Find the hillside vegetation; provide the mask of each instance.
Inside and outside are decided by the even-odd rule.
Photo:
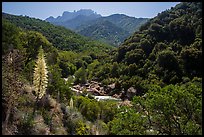
[[[103,41],[105,44],[105,42],[109,44],[117,45],[121,44],[121,40],[122,41],[128,37],[130,35],[129,32],[124,30],[119,27],[116,26],[112,23],[108,21],[104,20],[105,21],[101,21],[95,24],[85,28],[80,31],[79,33],[83,35],[91,38],[97,40]]]
[[[202,2],[182,2],[172,8],[162,12],[144,24],[121,44],[117,49],[105,44],[85,38],[63,27],[57,27],[47,22],[37,19],[27,17],[2,14],[2,134],[23,135],[115,135],[202,135]],[[94,98],[98,95],[107,95],[120,100],[104,100],[100,101]],[[42,92],[38,88],[43,88]],[[103,90],[103,94],[98,92]],[[75,87],[78,87],[77,93]]]
[[[104,51],[112,48],[112,46],[106,44],[91,40],[88,38],[82,36],[72,31],[59,26],[55,26],[45,21],[43,21],[39,19],[32,18],[24,16],[18,16],[2,13],[2,16],[3,18],[8,20],[15,24],[17,26],[27,30],[37,31],[43,34],[47,39],[50,42],[57,48],[63,50],[70,50],[79,52],[82,51],[87,50],[91,50],[95,52],[97,52],[101,50],[105,50]]]

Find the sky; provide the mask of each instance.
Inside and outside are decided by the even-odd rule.
[[[30,17],[38,18],[43,20],[51,16],[55,17],[56,18],[57,16],[61,16],[64,11],[67,11],[72,12],[75,10],[77,11],[81,9],[91,9],[99,14],[103,16],[108,16],[112,14],[126,14],[126,15],[138,18],[142,17],[145,18],[152,18],[156,16],[157,14],[178,4],[180,2],[2,2],[2,12],[3,12],[16,15],[26,15]]]

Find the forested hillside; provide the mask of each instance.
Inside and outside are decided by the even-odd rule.
[[[136,31],[140,29],[139,28],[140,26],[148,21],[148,18],[140,18],[130,17],[126,15],[122,14],[114,14],[106,17],[102,17],[89,21],[86,22],[76,28],[76,32],[85,36],[87,36],[93,39],[102,41],[107,43],[112,44],[117,47],[127,38]]]
[[[136,103],[133,108],[126,114],[118,114],[116,118],[110,124],[112,134],[147,134],[145,131],[149,125],[155,134],[161,133],[164,134],[202,134],[198,133],[202,126],[199,124],[202,120],[201,105],[202,83],[202,7],[202,3],[189,3],[187,2],[179,4],[175,7],[169,10],[164,11],[154,18],[149,20],[147,23],[140,27],[140,31],[135,33],[130,37],[116,50],[111,63],[108,63],[101,67],[95,75],[105,84],[116,83],[114,92],[119,94],[123,91],[122,97],[132,99]],[[145,113],[150,123],[146,123],[144,118],[139,119],[142,112]],[[144,125],[140,126],[142,122]],[[136,122],[139,126],[135,125]]]
[[[161,12],[155,17],[149,20],[144,24],[121,44],[118,48],[114,48],[102,43],[85,38],[63,27],[57,27],[47,22],[37,19],[27,17],[10,15],[2,13],[2,127],[2,134],[23,135],[202,135],[202,2],[182,2],[168,10]],[[107,28],[103,31],[108,31],[111,36],[113,32]]]
[[[130,17],[126,15],[122,14],[115,14],[105,17],[104,18],[104,19],[113,23],[117,25],[116,26],[120,27],[127,31],[131,34],[138,30],[139,30],[140,26],[145,23],[150,19],[146,18],[140,18]]]
[[[91,50],[97,52],[101,50],[104,50],[112,48],[112,46],[106,44],[91,40],[88,38],[82,36],[72,31],[59,26],[55,26],[45,21],[38,19],[22,16],[18,16],[2,13],[2,16],[3,18],[8,20],[15,24],[15,25],[24,29],[29,30],[37,31],[41,33],[57,48],[63,50],[71,50],[76,51]]]
[[[80,31],[79,33],[85,36],[92,38],[92,39],[101,41],[105,43],[112,44],[116,46],[121,44],[121,41],[125,40],[130,34],[129,32],[124,30],[121,28],[116,26],[112,23],[106,20],[100,20],[96,23],[85,28]]]
[[[98,47],[95,51],[93,46],[90,44],[92,50],[89,48],[83,48],[83,52],[71,50],[73,51],[61,50],[53,46],[55,44],[50,43],[41,32],[24,29],[17,26],[3,17],[2,20],[2,74],[2,117],[3,121],[2,130],[3,134],[45,134],[53,135],[54,134],[95,134],[95,131],[91,131],[90,126],[94,129],[95,121],[89,123],[83,115],[75,108],[69,108],[69,102],[71,97],[76,99],[77,97],[71,90],[70,88],[73,82],[82,82],[82,80],[86,80],[87,71],[84,72],[85,68],[89,68],[90,77],[92,69],[108,55],[108,49]],[[42,77],[38,77],[44,67],[44,73],[47,74],[48,81],[43,86],[47,91],[43,93],[37,92],[33,85],[34,83],[34,77],[36,81]],[[35,63],[40,64],[42,61],[46,66],[41,67]],[[89,126],[89,131],[84,131],[84,126]],[[42,98],[36,100],[36,96],[38,99],[38,93],[40,93]],[[16,18],[16,20],[24,21],[24,18]],[[71,109],[69,113],[65,112],[65,109]],[[72,75],[76,75],[76,79],[72,79]],[[63,78],[68,78],[70,79],[66,82]],[[74,114],[78,116],[74,118],[71,118]],[[45,56],[44,61],[41,56]],[[39,73],[38,74],[34,73],[34,70]],[[37,61],[37,59],[41,59],[41,61]],[[78,98],[79,101],[82,98]],[[93,103],[97,103],[95,100]],[[88,112],[92,114],[92,111]],[[70,123],[65,125],[64,123]],[[70,126],[74,126],[71,129]]]

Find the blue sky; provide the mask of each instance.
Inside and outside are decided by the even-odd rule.
[[[26,15],[32,17],[38,18],[43,20],[50,16],[57,17],[57,16],[61,16],[64,11],[68,11],[73,12],[74,10],[85,9],[91,9],[100,14],[103,16],[107,16],[113,14],[119,13],[120,14],[127,14],[125,15],[136,17],[136,18],[143,17],[151,18],[157,15],[157,14],[178,4],[180,2],[2,2],[2,11],[8,13],[16,15]]]

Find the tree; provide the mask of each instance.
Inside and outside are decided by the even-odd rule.
[[[140,43],[141,45],[141,47],[144,51],[147,57],[149,54],[150,54],[153,48],[149,40],[145,39],[141,39]]]
[[[140,114],[142,114],[148,118],[148,124],[146,124],[147,127],[151,127],[154,130],[158,132],[158,134],[177,135],[193,135],[202,134],[202,122],[201,124],[202,114],[201,112],[202,108],[202,89],[198,86],[191,82],[188,82],[187,84],[179,86],[177,85],[169,85],[162,88],[157,85],[150,85],[148,92],[144,97],[135,96],[133,100],[135,109],[140,111]]]
[[[174,52],[166,50],[164,51],[163,51],[158,54],[157,61],[160,67],[161,67],[168,70],[178,70],[179,65],[178,60],[175,55]]]
[[[21,46],[19,37],[20,31],[20,29],[15,26],[15,25],[11,23],[7,20],[3,19],[2,22],[2,54],[8,53],[7,52],[11,49],[16,49],[16,48]]]
[[[121,109],[120,107],[120,111],[113,120],[108,123],[109,130],[109,134],[112,135],[144,135],[145,133],[146,128],[145,127],[147,119],[147,117],[142,117],[142,114],[138,113],[135,112],[134,109],[126,107],[122,107]]]
[[[41,45],[45,52],[45,53],[49,52],[51,48],[51,44],[41,33],[33,31],[28,31],[28,32],[24,34],[24,32],[21,37],[25,39],[26,39],[23,45],[26,48],[27,58],[26,64],[30,61],[34,59],[38,54],[38,52],[37,52],[40,47],[40,45]]]
[[[113,62],[113,66],[112,66],[111,70],[110,74],[111,72],[112,77],[118,77],[119,71],[119,67],[117,62]]]
[[[183,49],[181,52],[181,57],[183,61],[184,69],[187,74],[192,77],[195,76],[201,76],[202,74],[202,51],[199,50],[195,48],[185,48],[187,49]]]
[[[137,63],[135,64],[140,65],[142,66],[144,62],[145,56],[146,58],[144,51],[141,49],[136,49],[132,50],[126,53],[125,58],[126,62],[129,64]]]
[[[100,64],[98,60],[96,58],[92,63],[87,66],[88,73],[88,77],[87,75],[88,79],[92,79],[94,72],[97,66]]]
[[[69,88],[70,84],[71,83],[65,82],[66,81],[62,78],[61,69],[59,66],[60,65],[54,64],[56,65],[49,66],[49,79],[48,88],[47,90],[52,96],[56,98],[58,97],[58,92],[60,95],[60,100],[63,101],[65,100],[63,99],[70,99],[72,95],[71,89]]]
[[[84,66],[80,68],[75,72],[75,78],[76,76],[75,83],[79,83],[84,84],[87,82],[87,73],[85,68],[84,67]]]

